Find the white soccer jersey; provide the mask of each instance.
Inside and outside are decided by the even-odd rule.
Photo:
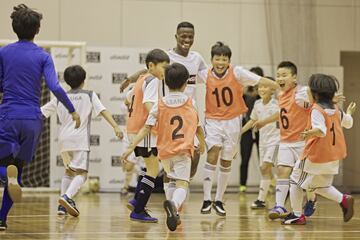
[[[269,124],[268,124],[260,129],[259,132],[260,135],[259,140],[259,145],[262,147],[267,147],[277,145],[279,145],[280,141],[280,130],[278,126],[278,122],[274,122]],[[272,98],[265,106],[261,98],[255,102],[254,107],[251,113],[250,118],[253,120],[261,120],[273,115],[279,112],[279,107],[278,102],[277,100]]]
[[[207,69],[208,67],[203,58],[198,52],[193,51],[189,51],[188,55],[185,57],[178,54],[172,49],[171,49],[167,51],[167,55],[168,54],[170,59],[170,63],[179,63],[184,65],[187,69],[189,73],[190,77],[188,81],[188,84],[186,88],[184,93],[188,96],[195,100],[196,100],[196,79],[198,72]]]
[[[75,123],[72,119],[71,115],[61,102],[60,102],[55,98],[42,107],[41,108],[42,114],[47,117],[56,112],[60,121],[61,125],[59,129],[59,143],[61,152],[66,151],[89,151],[90,147],[90,127],[92,112],[97,116],[104,110],[106,109],[102,104],[99,99],[97,95],[92,91],[85,90],[79,89],[74,90],[70,90],[67,94],[77,112],[80,116],[81,124],[79,128],[75,130]]]

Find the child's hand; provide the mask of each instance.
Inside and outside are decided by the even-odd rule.
[[[73,112],[71,113],[73,121],[75,121],[75,129],[79,128],[81,123],[80,117],[78,113],[77,112]]]
[[[256,121],[255,121],[252,126],[252,128],[256,131],[257,131],[266,125],[260,120]]]
[[[123,164],[129,163],[128,162],[128,160],[127,159],[133,151],[133,149],[129,148],[127,148],[125,152],[120,156],[122,157],[120,157]]]
[[[199,148],[198,146],[200,154],[203,154],[205,151],[205,144],[203,143],[199,143]]]
[[[353,115],[356,110],[356,103],[355,102],[351,102],[347,109],[346,113],[350,115]]]
[[[117,125],[115,128],[114,126],[114,130],[115,134],[119,139],[123,139],[123,133]]]
[[[311,136],[310,131],[309,129],[305,129],[304,131],[300,133],[300,136],[302,140],[306,140],[307,139]]]
[[[346,97],[344,95],[340,94],[339,95],[335,95],[333,99],[333,102],[337,104],[338,103],[345,102],[346,101]]]

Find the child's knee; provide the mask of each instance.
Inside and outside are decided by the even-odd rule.
[[[221,159],[220,165],[222,166],[220,167],[227,168],[231,167],[232,161],[226,160]]]
[[[176,180],[176,188],[182,188],[186,190],[188,189],[189,183],[188,181],[182,180]]]

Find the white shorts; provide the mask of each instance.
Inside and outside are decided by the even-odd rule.
[[[280,166],[286,166],[291,167],[293,168],[296,162],[300,158],[302,153],[303,153],[304,147],[305,146],[294,147],[283,145],[280,142],[279,148],[278,161],[277,165]]]
[[[259,154],[260,162],[259,166],[263,166],[262,165],[264,162],[272,164],[274,167],[277,163],[279,149],[279,145],[273,145],[275,146],[261,147],[260,145],[259,150]]]
[[[61,152],[61,155],[65,168],[70,169],[81,169],[87,171],[88,171],[89,167],[89,151],[63,151],[65,152]]]
[[[157,136],[151,133],[150,133],[136,146],[140,147],[151,148],[156,148],[157,144]],[[132,142],[136,135],[137,134],[128,133],[127,135],[130,143]]]
[[[314,190],[317,188],[321,188],[328,187],[332,186],[334,175],[330,174],[328,174],[316,175],[305,172],[304,169],[305,161],[310,161],[308,160],[298,160],[296,163],[294,168],[290,177],[290,182],[291,184],[295,184],[302,188],[302,189],[309,190]]]
[[[222,147],[220,158],[224,160],[233,160],[237,153],[239,149],[239,144],[241,133],[240,135],[241,131],[242,117],[240,116],[229,120],[225,120],[205,119],[205,139],[208,151],[214,146],[218,146]]]
[[[178,180],[183,180],[189,182],[190,178],[191,166],[191,157],[187,155],[182,155],[178,156],[175,156],[171,158],[163,160],[161,160],[161,163],[164,169],[167,174],[168,178]]]

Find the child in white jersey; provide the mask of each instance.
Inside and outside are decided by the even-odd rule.
[[[278,122],[272,122],[259,130],[260,134],[259,150],[260,160],[261,181],[260,182],[258,198],[251,206],[252,209],[262,209],[266,208],[265,202],[269,188],[271,183],[272,175],[272,170],[277,161],[278,150],[280,141],[280,132]],[[254,107],[252,111],[250,116],[250,120],[244,125],[242,129],[242,133],[244,133],[252,128],[253,124],[257,121],[268,117],[274,114],[279,112],[278,101],[272,97],[276,89],[273,89],[268,86],[259,83],[258,92],[261,98],[255,102]]]
[[[85,182],[87,177],[89,161],[90,131],[89,133],[92,111],[97,115],[101,114],[113,128],[116,136],[123,139],[123,134],[109,111],[103,106],[98,97],[93,91],[83,90],[84,83],[86,76],[85,70],[79,65],[67,67],[64,73],[65,82],[72,88],[67,94],[83,120],[79,128],[74,130],[74,124],[72,119],[65,107],[55,98],[41,108],[42,114],[46,117],[50,117],[50,114],[57,113],[61,124],[59,131],[59,140],[61,155],[65,168],[65,174],[62,179],[61,186],[61,196],[59,199],[58,214],[63,215],[68,213],[76,218],[80,213],[76,207],[75,203],[72,199],[76,194]]]

